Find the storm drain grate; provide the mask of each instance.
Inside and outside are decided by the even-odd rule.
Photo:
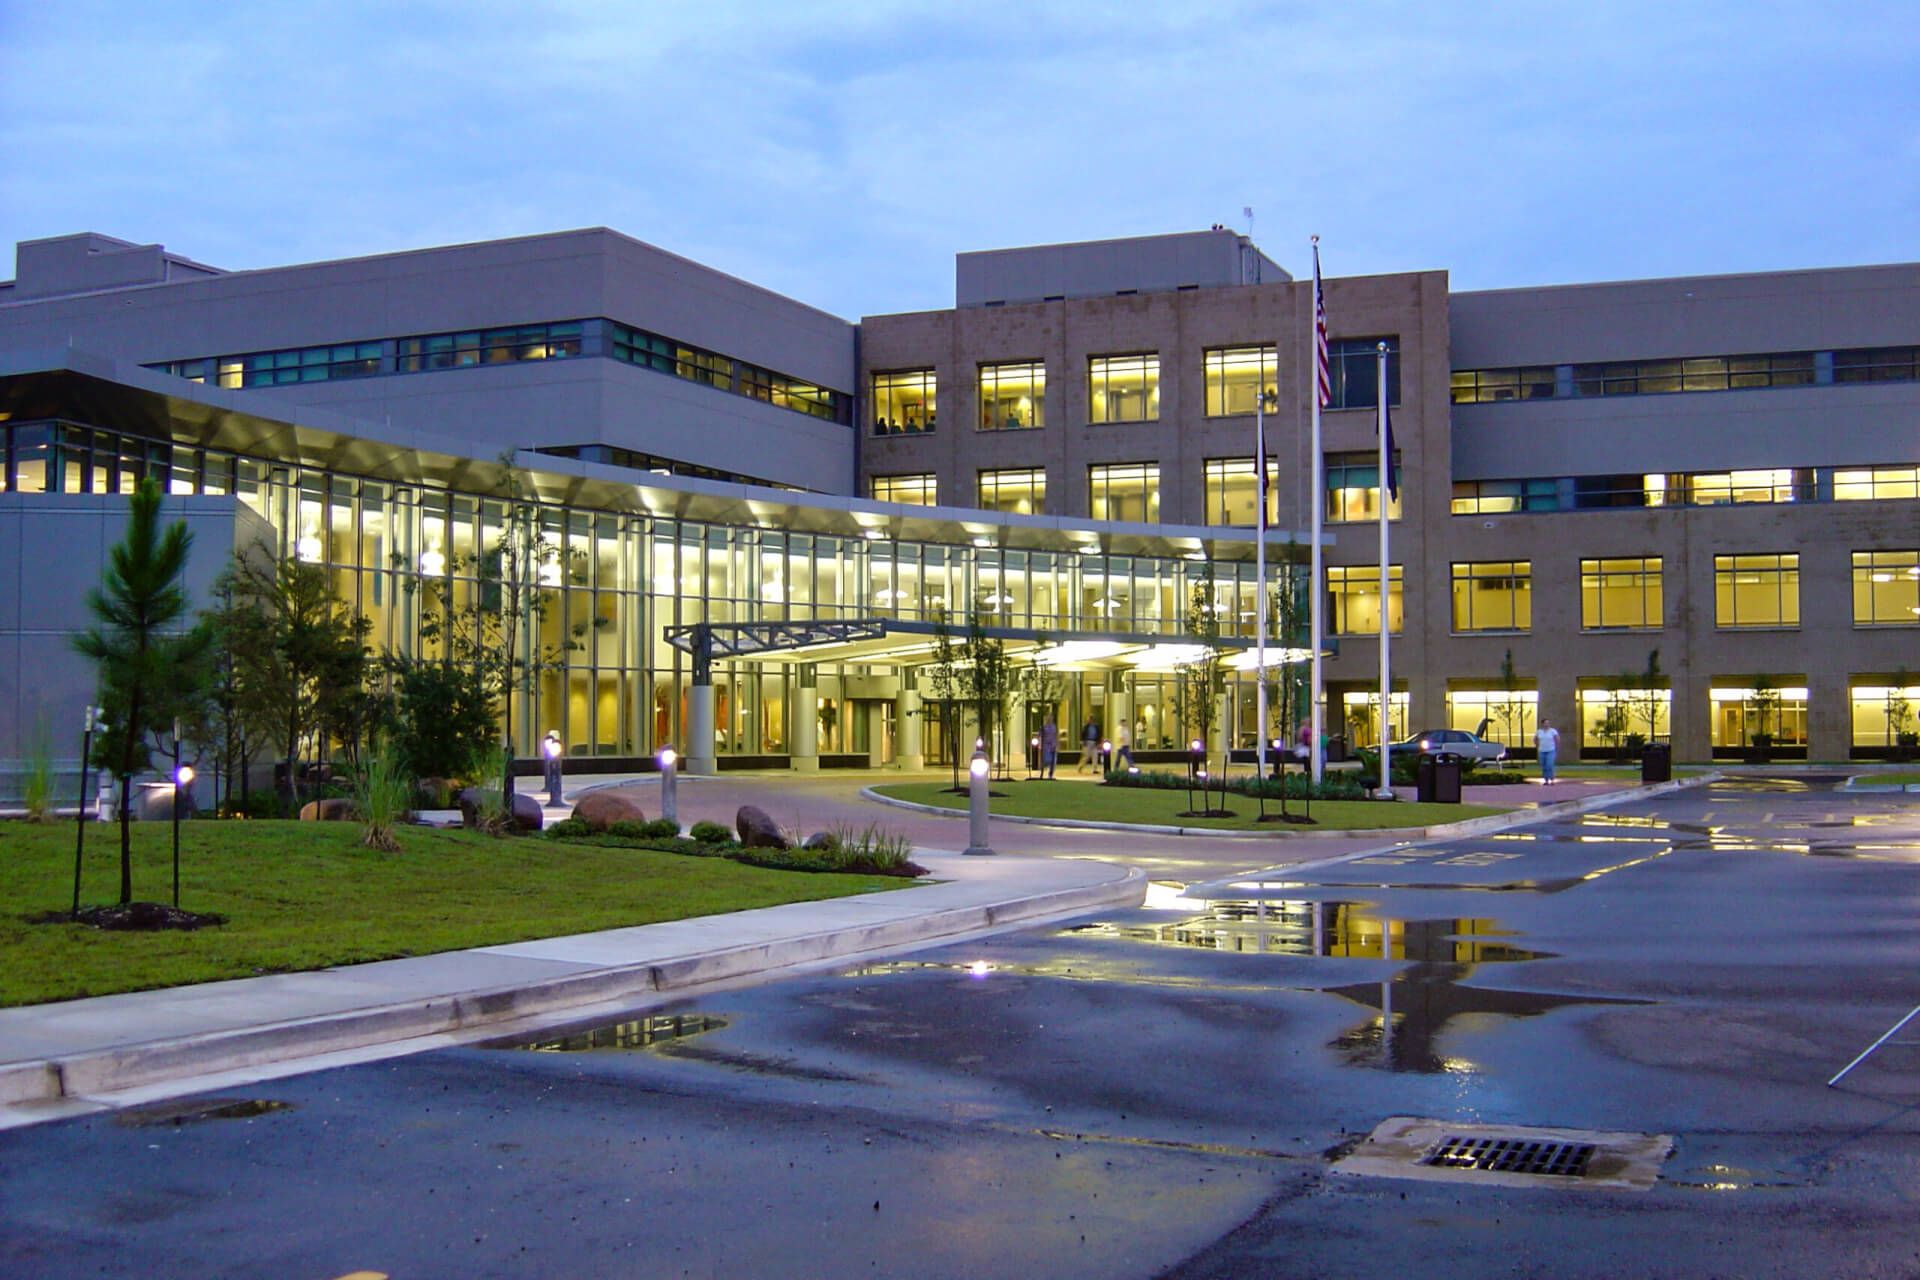
[[[1579,1178],[1586,1175],[1589,1164],[1597,1148],[1594,1144],[1522,1140],[1448,1135],[1418,1163],[1432,1167]]]

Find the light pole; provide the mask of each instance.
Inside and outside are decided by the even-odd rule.
[[[90,786],[91,743],[96,729],[106,727],[100,708],[88,704],[85,710],[83,724],[83,744],[79,799],[76,810],[76,845],[73,896],[71,914],[77,920],[78,915],[85,826]]]
[[[177,716],[173,723],[172,746],[171,834],[173,885],[173,906],[178,910],[180,897],[180,822],[182,797],[181,792],[182,786],[191,783],[193,775],[191,768],[183,768],[180,762],[182,727],[181,722]]]
[[[993,855],[995,851],[989,846],[989,830],[988,795],[990,763],[983,746],[977,746],[969,766],[969,844],[963,854],[975,856]]]
[[[661,777],[661,807],[662,817],[677,824],[677,770],[678,754],[672,746],[663,746],[657,756]]]

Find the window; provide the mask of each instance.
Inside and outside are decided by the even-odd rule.
[[[398,344],[398,369],[403,373],[575,356],[581,354],[581,322],[566,322],[402,338]]]
[[[1809,500],[1813,497],[1812,473],[1804,470],[1779,469],[1738,471],[1723,473],[1696,473],[1685,476],[1688,505],[1716,505],[1742,503],[1776,503]]]
[[[1044,362],[1022,362],[999,364],[984,364],[979,367],[981,420],[979,425],[981,430],[1015,430],[1041,428],[1045,425],[1044,403],[1046,375]]]
[[[1896,347],[1837,351],[1833,355],[1833,376],[1836,383],[1895,381],[1912,381],[1920,377],[1920,347]]]
[[[1528,399],[1551,398],[1556,394],[1556,369],[1552,366],[1454,371],[1451,376],[1451,399],[1453,403],[1482,403]]]
[[[1452,630],[1457,633],[1488,631],[1529,631],[1531,624],[1531,564],[1527,561],[1457,563],[1452,564]]]
[[[1716,624],[1722,628],[1761,627],[1797,627],[1799,623],[1799,574],[1797,553],[1756,555],[1715,555],[1716,605]]]
[[[1263,391],[1267,399],[1267,412],[1273,412],[1277,406],[1277,358],[1275,345],[1263,345],[1212,349],[1204,351],[1205,414],[1209,417],[1255,413],[1257,395]]]
[[[1256,526],[1258,491],[1254,458],[1206,459],[1204,474],[1204,522],[1209,525]],[[1267,462],[1267,522],[1270,528],[1277,522],[1277,462],[1270,456]]]
[[[616,359],[668,374],[675,374],[675,352],[677,345],[672,340],[618,324],[612,324],[612,352]]]
[[[1456,515],[1498,514],[1528,511],[1554,511],[1559,508],[1558,485],[1554,479],[1528,479],[1467,482],[1454,482],[1451,512]]]
[[[1582,745],[1615,747],[1636,745],[1627,739],[1636,738],[1640,743],[1660,739],[1671,726],[1671,689],[1664,687],[1613,688],[1583,687],[1578,690]]]
[[[1584,559],[1580,561],[1582,601],[1582,627],[1586,630],[1637,629],[1658,630],[1663,624],[1662,557],[1614,559]]]
[[[937,480],[933,474],[906,474],[887,476],[871,476],[870,481],[870,495],[874,500],[920,506],[938,506]]]
[[[776,406],[829,421],[843,421],[844,398],[840,393],[750,364],[741,363],[737,366],[739,378],[738,393]]]
[[[1159,515],[1158,464],[1130,464],[1098,465],[1089,468],[1089,504],[1091,519],[1156,523]]]
[[[1358,636],[1379,634],[1379,569],[1376,565],[1357,567],[1328,567],[1327,572],[1329,603],[1327,617],[1330,634]],[[1389,569],[1387,606],[1390,633],[1399,634],[1403,629],[1402,566],[1392,565]]]
[[[1532,733],[1537,722],[1538,692],[1536,688],[1516,688],[1509,691],[1503,687],[1449,688],[1446,694],[1448,727],[1511,747],[1532,746]]]
[[[375,341],[260,353],[219,359],[219,382],[222,387],[254,387],[326,381],[369,376],[380,373],[382,343]]]
[[[1713,687],[1709,691],[1711,709],[1710,738],[1712,747],[1739,748],[1769,744],[1796,746],[1806,746],[1807,689],[1803,686],[1778,686],[1757,676],[1748,687]]]
[[[1380,496],[1378,456],[1376,451],[1328,454],[1325,460],[1325,480],[1327,491],[1326,519],[1332,522],[1378,520]],[[1402,498],[1391,497],[1388,506],[1388,519],[1399,520],[1402,514]],[[1402,476],[1400,457],[1397,451],[1393,460],[1395,480]]]
[[[1009,469],[1004,470],[981,470],[978,476],[978,506],[985,510],[1027,515],[1043,514],[1046,485],[1045,469]]]
[[[1884,466],[1869,468],[1836,469],[1833,478],[1833,498],[1838,501],[1920,498],[1920,466]]]
[[[1159,416],[1159,358],[1157,353],[1093,357],[1089,360],[1089,418],[1092,423],[1112,423],[1157,421]]]
[[[1377,345],[1384,340],[1387,345],[1387,377],[1389,404],[1401,404],[1398,337],[1376,338],[1334,340],[1329,345],[1329,370],[1331,378],[1331,409],[1377,407]]]
[[[1581,510],[1666,505],[1667,477],[1630,473],[1573,477],[1574,507]]]
[[[932,368],[891,372],[877,372],[872,375],[872,409],[875,435],[927,433],[934,430],[936,421],[936,377]]]
[[[1920,550],[1852,552],[1853,620],[1856,626],[1920,626]]]
[[[1379,745],[1379,694],[1377,686],[1370,691],[1348,691],[1341,695],[1341,717],[1349,748],[1372,747]],[[1401,741],[1410,733],[1410,696],[1406,691],[1394,690],[1390,692],[1390,720],[1388,741]]]
[[[209,382],[212,375],[213,360],[209,358],[184,360],[145,365],[145,368],[182,378],[195,383],[205,384]]]
[[[1912,745],[1911,736],[1920,731],[1920,686],[1909,677],[1909,683],[1903,684],[1890,680],[1884,683],[1853,685],[1850,690],[1851,745],[1858,747],[1894,747],[1902,745],[1902,735],[1909,735],[1908,745]]]

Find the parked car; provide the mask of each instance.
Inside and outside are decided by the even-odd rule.
[[[1507,749],[1502,744],[1485,740],[1469,732],[1451,729],[1439,729],[1419,733],[1404,741],[1391,744],[1390,751],[1394,753],[1406,753],[1416,757],[1426,755],[1449,755],[1474,764],[1488,763],[1505,759]]]

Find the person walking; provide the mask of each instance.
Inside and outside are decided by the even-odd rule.
[[[1544,785],[1553,785],[1556,780],[1556,766],[1559,743],[1559,732],[1553,728],[1550,720],[1542,719],[1535,736],[1538,761]]]
[[[1053,712],[1048,712],[1040,732],[1040,771],[1042,776],[1050,780],[1055,777],[1059,744],[1059,731]]]
[[[562,806],[562,760],[564,753],[564,746],[557,730],[549,730],[543,742],[545,784],[549,794],[547,803],[551,807]]]
[[[1097,724],[1090,715],[1080,733],[1081,753],[1075,772],[1098,771],[1097,757],[1099,742],[1099,733]]]
[[[1124,720],[1117,726],[1113,767],[1117,770],[1121,768],[1131,768],[1133,764],[1131,750],[1132,732]]]

